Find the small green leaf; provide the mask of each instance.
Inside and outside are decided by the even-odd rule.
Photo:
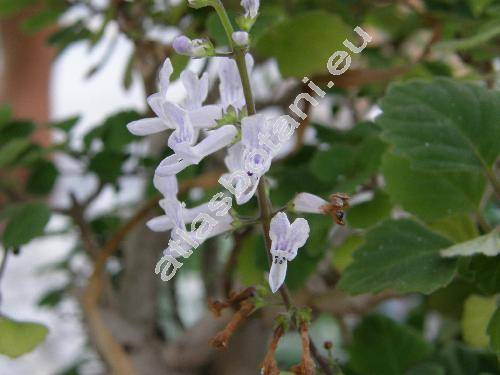
[[[80,117],[78,116],[74,116],[58,122],[52,123],[51,126],[62,130],[67,133],[68,133],[76,126],[80,119]]]
[[[51,192],[55,182],[58,175],[58,171],[52,162],[44,160],[40,160],[30,169],[32,170],[27,182],[27,189],[29,193],[40,195],[45,195]]]
[[[44,341],[46,336],[48,333],[48,328],[41,324],[29,322],[20,322],[12,320],[2,316],[0,319],[0,354],[3,354],[11,358],[16,358],[31,351]]]
[[[389,153],[384,156],[381,169],[387,185],[386,189],[394,203],[400,204],[405,210],[416,215],[424,220],[435,220],[459,214],[466,214],[477,211],[486,183],[485,177],[481,173],[469,172],[440,172],[424,171],[412,169],[409,161],[405,158]]]
[[[457,244],[445,249],[440,252],[443,257],[470,256],[478,254],[482,254],[491,257],[493,257],[500,254],[500,231],[495,230],[490,233],[476,238],[469,241]]]
[[[316,10],[303,13],[273,25],[257,40],[256,48],[259,55],[270,58],[276,58],[281,72],[284,76],[291,76],[301,78],[308,75],[320,72],[327,72],[326,64],[330,56],[337,50],[346,50],[342,42],[353,34],[340,17],[333,15],[321,10]],[[360,41],[352,39],[354,44]]]
[[[491,167],[498,157],[500,146],[500,127],[497,122],[500,117],[500,92],[489,90],[480,86],[462,83],[449,79],[439,78],[429,82],[417,80],[392,85],[381,103],[383,114],[377,118],[377,122],[383,130],[383,137],[394,145],[397,153],[406,156],[410,161],[413,168],[430,171],[455,171],[483,172]]]
[[[48,206],[43,203],[29,203],[22,206],[22,208],[15,210],[13,215],[6,226],[3,236],[3,243],[6,248],[18,247],[27,243],[33,239],[42,235],[43,235],[45,227],[50,219],[51,212]]]
[[[439,250],[448,247],[451,242],[419,224],[410,220],[389,220],[373,228],[366,236],[366,243],[354,253],[354,260],[344,272],[339,283],[339,287],[353,294],[374,293],[387,289],[392,289],[401,293],[419,292],[428,294],[441,287],[446,285],[452,280],[457,262],[440,258]]]
[[[89,170],[97,174],[99,178],[102,182],[109,183],[115,183],[122,173],[122,165],[125,160],[125,156],[123,154],[109,151],[106,150],[99,153],[94,156],[90,161],[89,166]]]
[[[61,289],[51,290],[40,298],[37,303],[38,306],[43,307],[49,307],[51,308],[57,306],[62,300],[67,289],[63,288]]]
[[[384,316],[378,315],[366,317],[359,326],[354,330],[353,341],[349,350],[350,358],[350,364],[355,371],[362,375],[401,375],[412,366],[427,357],[432,352],[432,347],[415,331],[410,327],[401,325]]]
[[[489,297],[484,297],[477,295],[471,295],[465,300],[461,322],[464,341],[469,345],[476,348],[487,348],[489,341],[487,334],[487,326],[497,307],[496,298],[495,296]]]
[[[25,152],[29,147],[32,142],[28,139],[15,138],[5,145],[1,147],[0,152],[0,167],[4,167],[7,166],[13,162]]]
[[[500,353],[500,308],[497,307],[488,324],[487,331],[488,336],[489,334],[489,342],[490,346],[496,353]]]

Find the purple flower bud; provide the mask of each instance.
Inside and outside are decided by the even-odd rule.
[[[187,37],[183,35],[182,35],[175,38],[172,45],[174,49],[178,54],[191,56],[192,51],[193,47],[192,45],[192,41]]]
[[[210,41],[205,39],[196,39],[192,40],[185,36],[182,35],[175,38],[172,45],[174,49],[178,54],[185,55],[195,58],[198,58],[210,56],[214,54],[214,48]]]
[[[249,35],[247,32],[243,31],[237,31],[232,34],[232,38],[234,42],[235,42],[237,46],[242,47],[247,46],[249,42]]]

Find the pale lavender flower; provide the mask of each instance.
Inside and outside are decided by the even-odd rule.
[[[243,118],[241,127],[242,131],[242,137],[241,141],[230,147],[227,155],[225,159],[225,163],[230,173],[221,176],[222,180],[227,180],[231,179],[236,180],[232,183],[235,187],[235,192],[236,202],[240,205],[249,201],[255,193],[260,179],[270,168],[272,159],[274,155],[272,150],[261,144],[260,137],[268,135],[271,128],[263,115],[259,114]],[[236,177],[232,174],[244,172],[243,174]]]
[[[308,193],[304,192],[296,195],[293,201],[293,208],[296,212],[313,213],[323,214],[325,206],[329,204],[326,200],[313,194]]]
[[[147,118],[132,122],[127,125],[128,130],[134,135],[143,136],[153,134],[177,127],[176,110],[177,106],[170,102],[166,99],[167,91],[170,84],[170,77],[173,72],[173,68],[170,59],[167,58],[164,63],[159,75],[159,92],[148,96],[148,103],[157,116],[156,118]],[[187,95],[185,103],[189,118],[194,127],[203,129],[213,127],[222,116],[222,109],[216,105],[202,105],[207,96],[208,90],[208,78],[205,74],[199,79],[194,72],[186,71],[181,74],[181,80],[186,91]]]
[[[162,176],[174,175],[191,165],[198,164],[202,159],[211,154],[220,150],[230,144],[237,134],[237,129],[232,125],[226,125],[206,133],[206,137],[203,140],[196,144],[198,136],[198,131],[191,125],[191,120],[186,111],[179,107],[171,108],[172,116],[176,124],[176,129],[169,138],[168,145],[175,153],[165,158],[157,168],[155,174]]]
[[[239,112],[245,105],[245,98],[240,76],[236,62],[232,59],[223,57],[219,59],[219,71],[220,85],[219,87],[222,105],[225,111],[232,107]],[[253,59],[251,55],[247,53],[246,58],[247,68],[250,74],[253,67]]]
[[[260,5],[260,1],[258,0],[242,0],[241,3],[242,6],[245,10],[245,17],[253,19],[257,17]]]
[[[242,31],[237,31],[232,33],[232,38],[235,44],[240,47],[244,47],[248,45],[249,41],[249,36],[248,32]]]
[[[272,292],[275,293],[281,286],[285,280],[287,268],[287,263],[296,257],[298,249],[304,245],[308,238],[310,229],[307,221],[302,218],[297,218],[291,225],[285,213],[279,212],[271,219],[269,235],[272,242],[270,251],[272,256],[272,263],[269,276],[269,282]]]
[[[198,58],[210,56],[214,55],[214,48],[212,44],[209,40],[205,39],[191,39],[183,35],[182,35],[175,38],[172,44],[172,46],[177,53],[183,55],[189,56],[194,58]]]

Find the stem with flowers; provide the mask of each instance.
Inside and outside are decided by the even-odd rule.
[[[252,115],[256,114],[255,104],[246,62],[245,58],[246,48],[236,45],[233,39],[234,30],[221,0],[215,0],[213,6],[217,13],[225,31],[232,50],[233,57],[236,62],[240,76],[244,93],[248,115]],[[266,245],[266,252],[269,265],[272,263],[270,229],[271,218],[273,211],[272,203],[269,198],[268,192],[266,186],[265,176],[262,176],[259,182],[257,190],[257,197],[260,214],[260,218]],[[313,355],[325,374],[333,374],[327,362],[320,354],[310,336],[306,334],[308,343],[311,347]],[[279,290],[281,296],[285,307],[287,311],[297,311],[285,282],[284,281]],[[298,328],[303,337],[303,332],[307,332],[305,326],[307,323],[301,322]]]

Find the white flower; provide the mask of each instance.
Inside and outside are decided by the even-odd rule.
[[[207,156],[225,147],[231,143],[237,134],[237,129],[232,125],[226,125],[211,131],[208,131],[206,136],[203,140],[196,144],[198,136],[198,131],[193,127],[190,117],[187,112],[179,107],[171,108],[172,117],[176,125],[176,129],[171,135],[168,140],[168,145],[175,153],[165,158],[157,168],[155,174],[164,176],[176,174],[191,165],[197,164]]]
[[[285,213],[280,212],[275,215],[271,221],[269,235],[271,239],[272,243],[270,251],[272,256],[272,264],[269,276],[269,283],[273,294],[279,289],[285,280],[287,268],[287,262],[291,261],[296,257],[298,249],[304,245],[309,236],[309,224],[304,218],[297,218],[291,225]]]
[[[232,33],[232,39],[236,44],[236,45],[240,47],[244,47],[248,45],[249,41],[249,36],[248,32],[242,31],[237,31]]]
[[[253,19],[257,17],[260,4],[260,0],[242,0],[241,3],[242,6],[245,10],[245,17]]]
[[[232,107],[239,112],[245,105],[245,98],[240,76],[236,62],[232,58],[219,58],[219,71],[220,85],[219,87],[222,105],[225,111]],[[251,55],[247,53],[246,57],[246,61],[248,72],[250,73],[253,67],[253,59]]]
[[[214,48],[212,44],[209,40],[205,39],[194,39],[192,40],[185,36],[182,35],[175,38],[172,44],[172,46],[177,53],[182,55],[186,55],[195,58],[199,58],[203,57],[212,56],[215,52]]]
[[[312,213],[316,213],[320,214],[324,213],[324,209],[328,202],[322,198],[310,193],[303,192],[296,195],[293,201],[293,207],[296,212]]]
[[[315,195],[308,193],[298,193],[292,203],[295,212],[314,213],[331,215],[335,222],[339,225],[345,225],[344,219],[345,215],[345,211],[350,205],[350,197],[344,193],[335,193],[330,196],[328,201]]]
[[[228,213],[219,218],[219,216],[213,217],[208,203],[190,209],[186,209],[176,198],[167,198],[160,201],[160,206],[165,210],[165,215],[154,218],[147,223],[148,227],[153,231],[160,232],[171,230],[171,239],[168,246],[164,251],[164,256],[171,256],[174,258],[190,256],[193,248],[196,248],[207,239],[220,235],[233,229],[233,217]],[[199,224],[199,220],[205,220],[207,217],[213,224],[203,229],[201,236],[198,231],[201,226],[197,229],[186,232],[186,225],[193,222]]]
[[[222,175],[222,179],[233,180],[232,184],[235,188],[235,194],[237,203],[241,205],[249,201],[255,193],[260,179],[270,168],[273,155],[273,151],[259,141],[261,137],[271,134],[271,128],[263,115],[260,114],[247,117],[242,120],[242,137],[241,141],[230,147],[227,155],[225,159],[225,163],[230,173]]]
[[[157,116],[156,118],[147,118],[132,122],[127,125],[128,130],[133,134],[139,136],[143,136],[153,134],[164,131],[168,129],[175,129],[177,125],[176,119],[177,113],[176,108],[177,106],[166,99],[167,91],[170,84],[170,77],[173,72],[173,68],[170,59],[167,58],[164,63],[159,75],[159,92],[148,96],[148,103]],[[203,106],[202,104],[207,97],[208,89],[208,76],[204,74],[201,78],[198,78],[194,72],[186,71],[181,74],[181,80],[186,91],[187,95],[186,100],[184,104],[191,122],[195,128],[203,129],[212,127],[216,125],[216,121],[222,117],[222,111],[220,106],[214,105]]]

